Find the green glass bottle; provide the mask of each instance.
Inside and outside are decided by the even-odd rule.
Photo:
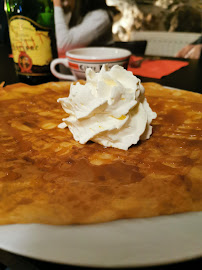
[[[56,80],[50,72],[50,62],[57,57],[57,51],[55,39],[54,24],[54,13],[52,0],[6,0],[6,4],[9,26],[9,32],[13,58],[15,65],[16,71],[20,81],[33,85],[55,80]]]

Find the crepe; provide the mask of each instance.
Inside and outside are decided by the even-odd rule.
[[[96,143],[90,142],[84,145],[80,144],[74,140],[68,128],[60,130],[57,126],[66,115],[57,99],[68,95],[69,82],[52,82],[37,86],[30,86],[20,83],[0,88],[0,127],[1,131],[0,144],[0,224],[25,223],[66,224],[82,224],[104,222],[125,218],[134,218],[147,217],[202,210],[202,98],[200,94],[184,91],[167,89],[155,83],[145,83],[146,97],[152,109],[159,116],[152,122],[153,128],[153,133],[150,139],[133,146],[127,151],[111,148],[106,148]]]

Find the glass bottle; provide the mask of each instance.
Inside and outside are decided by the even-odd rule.
[[[54,29],[54,12],[52,0],[6,0],[6,4],[9,26],[9,32],[13,58],[15,65],[16,71],[20,81],[33,85],[55,80],[55,79],[50,70],[50,63],[52,59],[57,57],[57,52]]]

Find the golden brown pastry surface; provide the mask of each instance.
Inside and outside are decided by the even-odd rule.
[[[152,122],[153,128],[153,134],[149,140],[138,143],[127,151],[111,148],[107,148],[92,142],[82,145],[75,141],[68,129],[59,129],[57,126],[66,115],[57,99],[68,95],[69,82],[59,82],[35,86],[28,86],[24,84],[15,84],[0,89],[0,224],[20,223],[77,224],[104,222],[124,218],[150,217],[160,215],[202,210],[202,95],[186,91],[170,90],[153,83],[145,83],[146,96],[152,109],[159,116]]]

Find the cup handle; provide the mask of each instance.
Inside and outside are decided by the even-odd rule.
[[[53,75],[58,78],[64,80],[68,80],[75,81],[77,80],[75,76],[72,75],[68,75],[57,72],[55,68],[58,64],[62,64],[66,67],[69,67],[68,62],[69,61],[65,58],[59,58],[55,59],[51,62],[50,69]]]

